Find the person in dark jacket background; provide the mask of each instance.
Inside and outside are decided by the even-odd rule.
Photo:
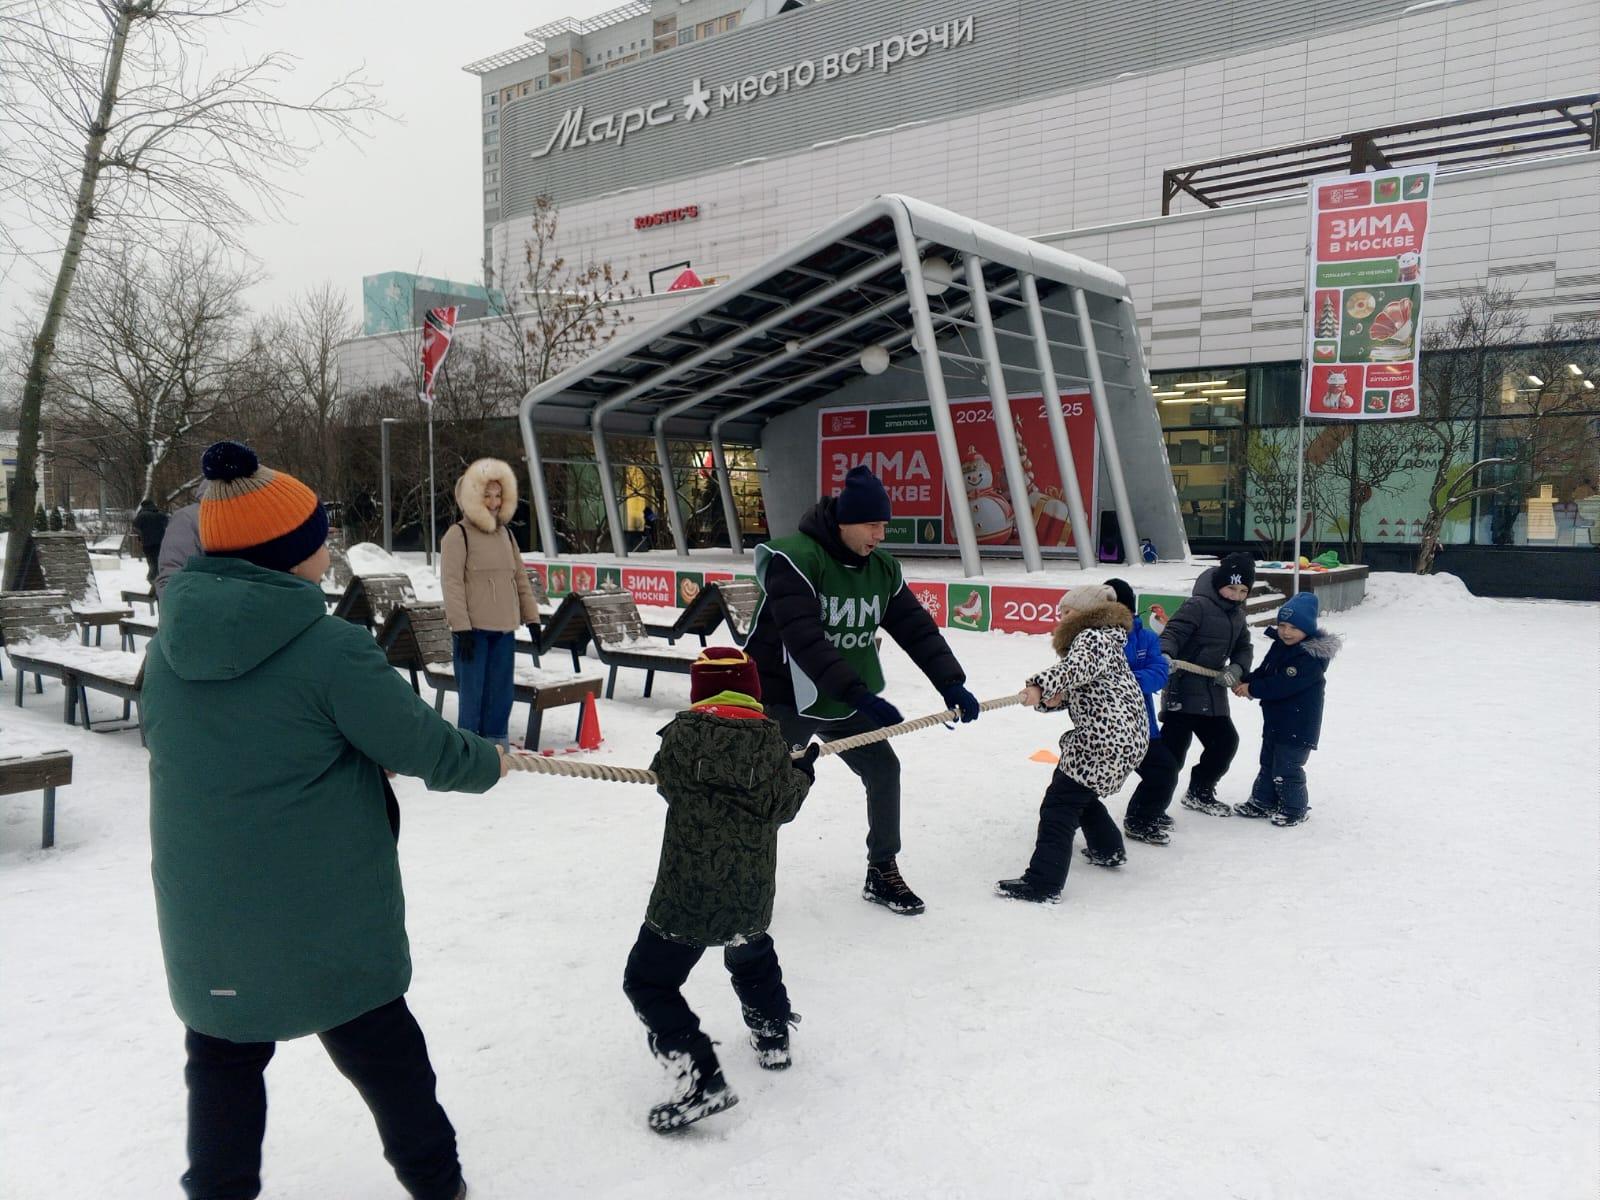
[[[1243,607],[1254,581],[1254,561],[1247,553],[1232,553],[1197,579],[1191,596],[1175,612],[1160,635],[1161,650],[1172,663],[1161,706],[1160,753],[1171,757],[1161,768],[1141,773],[1141,782],[1130,801],[1123,831],[1133,839],[1161,845],[1171,840],[1161,819],[1165,817],[1192,740],[1198,738],[1203,752],[1191,772],[1183,807],[1213,815],[1228,816],[1232,808],[1216,799],[1216,786],[1231,764],[1238,747],[1238,734],[1228,714],[1228,691],[1243,679],[1251,664],[1253,653]]]
[[[158,509],[153,500],[147,498],[141,501],[131,521],[132,530],[140,537],[142,552],[147,562],[147,579],[153,586],[158,572],[162,543],[168,524],[168,517]]]
[[[484,792],[503,776],[506,763],[489,740],[453,728],[412,692],[365,629],[328,615],[318,582],[328,566],[326,513],[313,491],[292,477],[261,465],[247,446],[218,442],[201,460],[209,484],[199,515],[206,556],[192,558],[167,587],[160,629],[147,654],[141,703],[150,751],[150,841],[158,927],[173,1008],[186,1027],[189,1167],[182,1186],[193,1200],[257,1196],[267,1107],[263,1075],[279,1041],[315,1034],[372,1111],[387,1158],[407,1191],[419,1200],[451,1200],[465,1194],[453,1128],[440,1103],[424,1037],[404,998],[412,977],[402,889],[384,771],[420,776],[430,789]]]
[[[705,649],[690,669],[691,706],[660,731],[662,744],[651,766],[668,809],[657,875],[644,922],[627,962],[623,988],[645,1028],[651,1051],[677,1079],[676,1095],[651,1110],[649,1123],[658,1132],[667,1132],[732,1106],[738,1099],[724,1081],[713,1045],[682,995],[682,986],[707,947],[720,945],[761,1067],[774,1071],[790,1066],[789,1027],[795,1021],[769,929],[774,904],[777,830],[795,817],[810,788],[818,745],[813,744],[804,757],[792,760],[781,730],[762,712],[759,677],[752,659],[738,649],[715,647]]]
[[[875,641],[880,626],[906,651],[964,723],[978,718],[979,702],[965,686],[966,675],[930,616],[905,584],[899,563],[881,546],[892,511],[888,492],[866,466],[850,470],[838,497],[823,498],[800,519],[799,532],[756,548],[755,566],[764,594],[747,647],[758,667],[768,710],[793,748],[803,747],[814,735],[828,741],[903,722],[901,711],[880,695],[885,683]],[[884,740],[839,755],[865,785],[868,806],[867,871],[862,898],[902,914],[920,914],[926,907],[900,876],[900,765],[894,752]]]
[[[1261,701],[1264,722],[1260,766],[1249,800],[1233,807],[1236,814],[1248,818],[1270,818],[1275,826],[1290,827],[1306,821],[1309,810],[1305,766],[1320,737],[1328,666],[1343,644],[1338,636],[1318,627],[1319,604],[1314,593],[1302,591],[1279,608],[1276,627],[1264,631],[1272,644],[1261,665],[1249,673],[1235,689],[1236,696]]]

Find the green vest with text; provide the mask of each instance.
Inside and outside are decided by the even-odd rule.
[[[764,543],[755,549],[755,571],[764,588],[767,570],[773,557],[782,555],[810,583],[818,598],[820,618],[829,641],[874,694],[880,692],[885,684],[875,642],[878,627],[889,602],[902,586],[901,566],[887,551],[875,550],[865,565],[853,568],[838,561],[810,536],[799,534]],[[794,688],[796,709],[803,715],[837,721],[853,714],[855,710],[841,700],[824,695],[791,657],[788,662]]]

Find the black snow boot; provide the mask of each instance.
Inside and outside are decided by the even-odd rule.
[[[1164,812],[1159,814],[1153,819],[1152,823],[1157,826],[1164,829],[1169,829],[1173,827],[1174,823],[1174,819],[1167,813]]]
[[[1235,804],[1232,809],[1234,815],[1248,819],[1266,819],[1271,818],[1275,815],[1277,810],[1259,805],[1252,799],[1241,803]]]
[[[657,1048],[654,1052],[673,1080],[675,1093],[670,1100],[652,1107],[648,1119],[651,1130],[663,1134],[683,1128],[706,1117],[731,1107],[739,1100],[723,1078],[711,1041],[702,1033],[687,1051],[665,1052]]]
[[[746,1010],[745,1015],[750,1031],[750,1040],[760,1066],[767,1070],[786,1070],[792,1063],[789,1027],[800,1023],[800,1014],[791,1012],[786,1018],[766,1020]]]
[[[1082,856],[1089,862],[1094,865],[1105,868],[1116,868],[1124,865],[1128,860],[1124,849],[1118,848],[1111,851],[1099,851],[1084,846],[1081,850]]]
[[[1002,880],[996,884],[996,893],[999,897],[1044,904],[1055,904],[1059,902],[1061,894],[1059,890],[1051,891],[1042,888],[1025,877]]]
[[[1171,839],[1165,828],[1155,823],[1125,822],[1123,829],[1126,838],[1154,845],[1168,845]]]
[[[1217,798],[1214,788],[1200,787],[1192,784],[1181,802],[1184,807],[1213,816],[1226,817],[1231,815],[1232,811],[1231,807]]]
[[[1309,819],[1309,808],[1296,814],[1287,813],[1280,810],[1271,816],[1272,824],[1277,827],[1292,827],[1303,823]]]
[[[924,912],[925,904],[907,885],[900,874],[894,858],[882,862],[869,864],[862,894],[864,900],[882,905],[899,914],[914,915]]]

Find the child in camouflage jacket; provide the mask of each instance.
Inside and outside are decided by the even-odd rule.
[[[780,1070],[790,1065],[788,1029],[800,1019],[791,1011],[772,939],[767,933],[774,901],[777,829],[796,815],[811,785],[817,745],[795,760],[777,724],[763,714],[757,668],[747,654],[732,648],[707,648],[691,669],[691,706],[661,731],[662,745],[651,766],[668,809],[657,876],[644,921],[626,967],[623,989],[648,1031],[649,1048],[676,1079],[675,1096],[650,1111],[650,1126],[660,1133],[679,1128],[738,1102],[723,1078],[712,1044],[680,990],[707,947],[720,945],[761,1067]]]

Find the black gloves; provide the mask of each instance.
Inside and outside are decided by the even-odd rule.
[[[468,632],[454,632],[452,636],[453,646],[456,656],[463,662],[472,662],[474,651],[474,639],[472,633]]]
[[[941,696],[948,707],[957,711],[963,724],[976,720],[980,714],[979,703],[973,694],[962,684],[953,684],[941,690]]]
[[[814,765],[821,748],[821,743],[814,741],[808,745],[803,754],[799,757],[791,760],[793,768],[802,773],[811,781],[815,782],[815,774]]]
[[[900,711],[891,703],[879,696],[868,693],[863,697],[853,702],[853,707],[863,716],[880,728],[884,728],[902,723],[904,718]]]

